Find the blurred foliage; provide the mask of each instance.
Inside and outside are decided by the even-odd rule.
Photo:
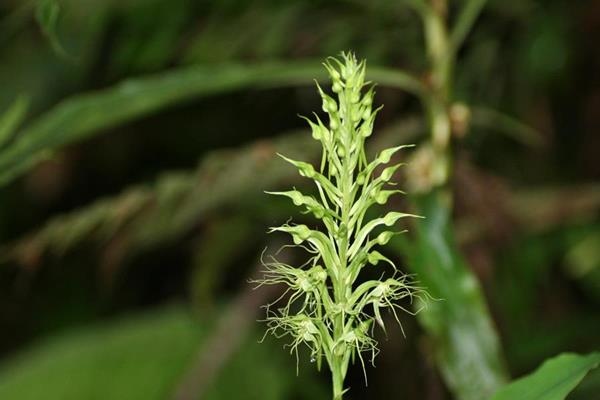
[[[210,323],[199,324],[194,317],[179,307],[173,307],[154,311],[150,314],[97,325],[83,330],[49,338],[35,345],[17,358],[3,365],[0,374],[0,398],[11,399],[128,399],[164,399],[169,397],[182,372],[211,329]],[[208,399],[229,399],[236,398],[259,399],[290,399],[294,393],[297,399],[327,398],[321,393],[301,390],[299,385],[310,383],[296,378],[293,365],[281,352],[273,350],[271,342],[259,345],[255,335],[250,335],[245,341],[241,351],[227,365],[203,398]]]
[[[5,358],[0,376],[0,398],[64,398],[71,389],[76,398],[170,398],[184,375],[195,371],[189,364],[225,304],[268,294],[242,291],[261,251],[269,242],[264,228],[282,223],[289,213],[288,205],[270,200],[261,192],[304,183],[272,157],[278,151],[303,159],[317,160],[317,148],[297,116],[321,106],[309,86],[322,76],[321,59],[350,48],[369,61],[370,79],[379,83],[376,101],[385,104],[372,149],[411,142],[427,148],[430,121],[428,95],[434,86],[430,53],[422,24],[410,1],[300,0],[290,2],[229,0],[216,2],[144,0],[8,0],[0,3],[0,256],[0,352]],[[477,398],[479,391],[491,394],[507,376],[529,373],[546,359],[564,351],[586,353],[599,348],[600,249],[599,125],[600,7],[593,2],[514,0],[452,0],[444,3],[453,61],[447,111],[453,137],[446,155],[454,164],[443,192],[407,197],[408,205],[428,216],[389,256],[416,274],[437,299],[419,318],[421,328],[404,321],[407,341],[392,332],[381,343],[384,368],[369,369],[370,386],[366,389],[360,373],[351,374],[354,398],[403,396],[409,398]],[[254,393],[269,398],[320,398],[324,386],[301,368],[301,378],[294,378],[293,361],[270,343],[255,345],[253,324],[257,314],[232,306],[230,314],[247,320],[235,329],[242,337],[225,351],[231,353],[211,388],[214,398],[244,398]],[[600,376],[596,370],[570,396],[587,400],[600,390]],[[429,175],[426,152],[411,156],[415,180]],[[558,373],[566,371],[565,363],[584,361],[567,354],[546,363],[530,380],[553,365]],[[161,311],[160,304],[183,300],[193,312],[176,309]]]
[[[15,101],[5,112],[0,119],[0,148],[7,144],[10,140],[14,132],[25,116],[25,114],[27,107],[27,100],[23,97],[18,97]]]
[[[216,68],[188,68],[141,81],[127,81],[111,89],[106,89],[100,93],[78,96],[58,105],[55,109],[40,117],[31,125],[18,134],[17,139],[0,152],[0,185],[7,183],[48,155],[51,150],[84,138],[107,128],[191,97],[200,97],[252,86],[276,86],[294,83],[305,83],[316,77],[323,76],[322,68],[314,68],[315,62],[308,64],[271,64],[254,66],[242,65],[220,66]],[[403,73],[385,69],[373,70],[369,77],[381,83],[408,89],[417,93],[420,89],[419,82]]]
[[[586,356],[582,356],[566,353],[545,362],[541,367],[531,374],[514,382],[498,391],[492,398],[492,400],[513,399],[517,398],[525,400],[541,399],[550,400],[559,400],[564,399],[575,386],[582,380],[589,370],[597,367],[600,362],[600,353],[593,353]]]
[[[448,208],[444,202],[450,201],[440,192],[434,192],[415,200],[418,213],[427,217],[415,224],[415,235],[414,240],[402,242],[398,249],[407,256],[407,263],[435,300],[426,306],[418,316],[433,343],[435,357],[439,360],[441,371],[449,385],[460,399],[477,399],[490,397],[506,380],[504,361],[500,353],[501,349],[494,330],[480,286],[459,253],[453,236]]]

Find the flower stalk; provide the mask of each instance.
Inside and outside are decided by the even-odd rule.
[[[289,198],[296,205],[322,222],[323,230],[314,230],[305,225],[286,224],[272,228],[269,232],[284,232],[291,235],[294,245],[305,249],[310,255],[308,261],[298,268],[279,262],[273,257],[264,262],[266,268],[265,275],[259,284],[284,284],[289,288],[279,300],[267,306],[267,333],[290,338],[289,349],[298,357],[299,346],[307,347],[312,361],[320,368],[324,359],[332,375],[333,400],[341,400],[345,391],[344,382],[350,362],[359,361],[364,371],[365,363],[363,355],[367,354],[372,364],[378,351],[373,332],[375,324],[386,330],[382,311],[389,310],[399,324],[398,310],[409,311],[397,303],[401,299],[411,300],[425,294],[409,277],[400,273],[392,262],[374,248],[386,244],[395,234],[402,233],[392,228],[403,218],[420,218],[415,215],[393,211],[374,219],[368,219],[367,212],[374,205],[385,205],[391,196],[403,192],[391,189],[393,175],[402,164],[390,164],[394,154],[409,146],[400,146],[384,150],[368,162],[365,151],[365,140],[372,134],[375,118],[381,107],[373,109],[374,85],[365,81],[366,63],[357,61],[353,54],[342,53],[341,59],[329,58],[324,64],[331,78],[335,100],[317,84],[323,110],[328,116],[327,126],[316,114],[314,120],[307,119],[314,139],[321,142],[323,151],[319,168],[308,163],[280,156],[297,168],[300,175],[314,181],[318,195],[314,196],[304,194],[297,190],[268,193]],[[381,278],[360,283],[360,273],[366,268],[381,268]]]

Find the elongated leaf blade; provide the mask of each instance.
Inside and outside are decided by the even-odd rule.
[[[19,96],[13,103],[0,117],[0,149],[11,140],[15,131],[24,118],[30,101],[25,96]]]
[[[35,13],[36,19],[41,28],[42,31],[49,41],[54,51],[61,56],[65,56],[66,52],[62,46],[58,37],[57,30],[58,20],[60,15],[61,9],[59,2],[55,0],[38,0],[37,3]]]
[[[600,362],[600,353],[596,352],[584,356],[571,353],[565,353],[555,357],[546,361],[536,370],[532,373],[509,384],[500,389],[492,398],[492,400],[510,400],[514,399],[525,400],[563,400],[574,389],[590,370],[597,367]]]
[[[230,91],[255,87],[272,87],[305,84],[311,84],[314,78],[323,79],[325,76],[318,62],[298,62],[294,63],[274,63],[254,65],[233,64],[207,67],[203,66],[188,67],[174,70],[151,77],[129,80],[110,88],[96,92],[75,96],[62,102],[22,130],[13,144],[0,152],[0,186],[4,185],[24,172],[53,151],[67,144],[83,140],[107,129],[184,101]],[[405,73],[381,68],[372,68],[369,77],[385,85],[396,87],[415,93],[422,89],[418,80]]]
[[[432,342],[438,366],[447,384],[458,400],[477,400],[487,398],[497,391],[506,381],[507,375],[501,353],[500,344],[478,281],[468,267],[457,249],[451,232],[449,202],[445,201],[443,192],[433,192],[414,199],[418,214],[426,216],[425,219],[415,220],[414,239],[402,241],[399,247],[407,258],[409,268],[417,274],[417,279],[434,299],[417,316]]]

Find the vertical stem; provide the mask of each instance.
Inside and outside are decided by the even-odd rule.
[[[447,24],[447,0],[430,0],[430,5],[427,12],[423,13],[426,45],[431,67],[430,76],[431,85],[429,95],[426,101],[426,105],[431,133],[431,140],[436,157],[434,168],[441,172],[437,175],[443,177],[442,181],[435,184],[442,184],[446,183],[450,168],[448,151],[451,133],[451,125],[448,110],[448,102],[450,101],[451,79],[454,62],[454,54],[452,50]]]
[[[347,254],[350,239],[348,230],[350,218],[350,211],[353,201],[351,192],[354,176],[354,172],[351,166],[349,144],[342,161],[341,180],[342,203],[341,212],[341,223],[340,227],[343,233],[337,237],[337,247],[339,254],[340,264],[338,267],[338,287],[334,287],[334,300],[339,309],[334,321],[334,328],[333,337],[334,343],[340,343],[344,335],[346,319],[344,309],[348,299],[349,289],[347,278],[347,269],[348,265]],[[343,392],[343,386],[347,369],[348,359],[347,355],[348,351],[344,348],[338,347],[331,354],[331,367],[333,386],[333,400],[342,400]],[[348,120],[343,121],[348,124],[347,129],[351,132],[353,132],[352,122]],[[347,99],[345,104],[340,104],[340,107],[344,107],[347,111],[351,107]]]
[[[330,367],[332,375],[333,393],[333,400],[342,400],[343,388],[346,373],[344,364],[345,356],[345,351],[340,353],[340,348],[336,348],[331,355],[331,362]],[[338,343],[339,339],[343,336],[344,324],[345,323],[343,313],[340,312],[335,319],[334,336],[334,343]],[[336,304],[340,304],[339,300],[336,300]]]
[[[343,389],[344,375],[342,369],[342,356],[335,356],[334,354],[333,361],[332,370],[333,392],[333,400],[342,400],[343,393]]]

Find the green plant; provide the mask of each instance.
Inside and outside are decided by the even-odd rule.
[[[268,332],[281,336],[291,336],[290,350],[298,356],[299,345],[307,345],[312,360],[320,368],[324,357],[332,373],[334,399],[341,399],[344,392],[343,384],[350,361],[358,357],[364,372],[365,365],[362,353],[368,353],[372,363],[377,351],[377,343],[373,337],[374,322],[386,329],[381,314],[382,309],[389,309],[400,324],[396,309],[410,312],[397,303],[399,299],[421,297],[426,293],[414,284],[409,277],[398,272],[393,262],[374,249],[377,245],[384,245],[398,232],[387,230],[374,234],[377,227],[393,227],[400,219],[417,215],[391,211],[379,218],[368,219],[367,212],[372,205],[385,205],[389,197],[402,191],[387,188],[400,164],[388,165],[397,151],[410,146],[399,146],[383,150],[371,163],[367,159],[364,147],[365,140],[372,134],[374,121],[379,108],[373,110],[374,85],[365,81],[365,61],[358,63],[353,54],[342,53],[342,60],[331,58],[324,64],[332,80],[332,89],[339,99],[335,101],[317,84],[329,121],[328,128],[317,115],[315,121],[308,119],[313,137],[322,144],[322,159],[318,170],[308,163],[281,157],[298,169],[300,175],[314,181],[318,191],[318,198],[304,194],[297,190],[268,193],[287,197],[323,223],[324,231],[314,230],[305,225],[292,225],[288,223],[270,230],[290,233],[295,246],[303,247],[312,255],[304,265],[296,267],[279,262],[274,258],[265,263],[266,269],[262,284],[284,284],[289,286],[284,306],[267,312]],[[357,283],[362,269],[381,263],[390,264],[392,272],[389,277]],[[383,166],[381,173],[375,174]]]

